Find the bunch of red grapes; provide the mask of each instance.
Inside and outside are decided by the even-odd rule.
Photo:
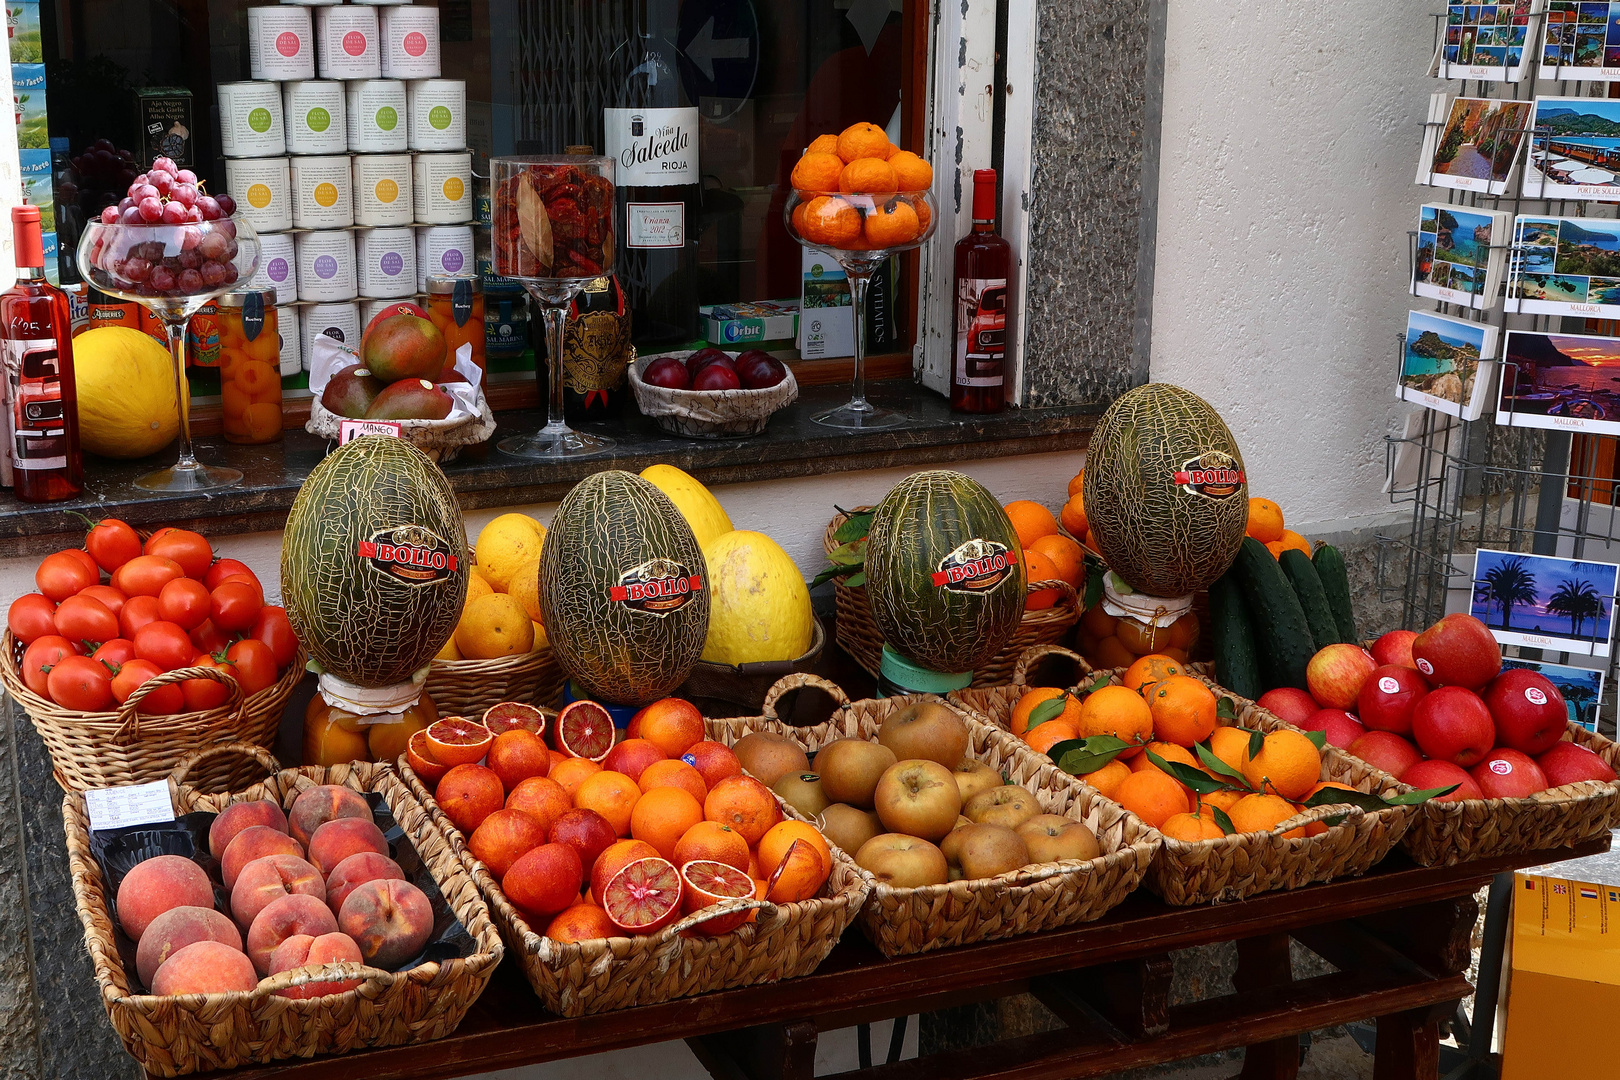
[[[239,273],[233,261],[238,249],[235,224],[230,219],[236,204],[230,194],[211,195],[203,191],[194,171],[178,168],[171,158],[158,157],[144,174],[137,176],[118,205],[105,207],[100,219],[103,224],[182,226],[195,223],[198,228],[181,230],[179,250],[171,253],[164,239],[138,240],[108,252],[105,242],[93,255],[93,282],[101,288],[152,296],[190,296],[236,282]]]
[[[174,225],[228,218],[234,213],[235,201],[228,195],[213,196],[203,192],[196,174],[191,169],[180,169],[170,157],[156,158],[146,173],[136,176],[129,186],[126,195],[116,207],[109,206],[102,211],[101,220],[103,224],[167,224]]]

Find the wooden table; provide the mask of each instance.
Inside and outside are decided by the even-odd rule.
[[[1377,1018],[1376,1080],[1437,1076],[1439,1023],[1471,989],[1464,976],[1477,909],[1474,894],[1502,871],[1606,851],[1607,837],[1576,848],[1534,852],[1447,868],[1418,868],[1397,852],[1367,876],[1221,905],[1174,909],[1142,890],[1101,920],[1072,928],[885,961],[853,926],[825,963],[808,977],[574,1019],[544,1013],[514,963],[506,960],[453,1036],[435,1042],[212,1074],[237,1080],[346,1080],[357,1075],[384,1080],[451,1077],[683,1038],[717,1080],[811,1080],[818,1032],[1030,992],[1068,1026],[1063,1029],[858,1071],[861,1080],[1026,1080],[1089,1077],[1241,1046],[1248,1046],[1242,1078],[1284,1080],[1298,1073],[1298,1034],[1337,1024]],[[1235,940],[1239,956],[1235,994],[1182,1005],[1170,1005],[1171,950]],[[1297,940],[1340,970],[1318,977],[1294,981],[1289,964],[1289,939]]]

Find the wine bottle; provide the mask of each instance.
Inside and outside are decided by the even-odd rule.
[[[573,299],[565,335],[563,368],[565,417],[570,423],[604,420],[618,415],[627,389],[626,374],[629,358],[629,319],[625,298],[619,283],[613,275],[589,281]]]
[[[996,204],[996,171],[985,168],[974,172],[971,231],[956,244],[954,261],[956,302],[954,353],[951,374],[951,408],[967,413],[995,413],[1005,406],[1005,361],[1007,282],[1011,259],[1010,244],[995,232]]]
[[[71,311],[66,295],[46,280],[40,213],[38,206],[24,205],[11,210],[18,281],[0,296],[0,338],[6,374],[5,435],[16,497],[27,502],[55,501],[79,496],[83,489],[83,466],[80,448],[71,339]]]

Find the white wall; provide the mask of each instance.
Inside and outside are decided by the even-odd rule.
[[[1405,325],[1408,231],[1426,191],[1412,182],[1428,95],[1441,84],[1423,77],[1431,55],[1432,5],[1380,0],[1324,8],[1308,0],[1169,0],[1151,364],[1151,378],[1181,385],[1209,399],[1230,425],[1245,459],[1251,494],[1277,500],[1290,526],[1307,533],[1336,531],[1391,512],[1382,490],[1386,433],[1397,433],[1410,407],[1394,400],[1395,337]]]

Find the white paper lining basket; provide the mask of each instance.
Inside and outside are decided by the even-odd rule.
[[[486,398],[480,398],[481,416],[460,420],[408,420],[388,421],[400,425],[402,436],[435,461],[446,462],[454,460],[463,446],[484,442],[494,434],[496,422]],[[312,434],[335,441],[340,437],[341,422],[347,419],[325,409],[318,397],[311,399],[310,415],[305,427]]]
[[[628,369],[628,378],[640,410],[666,432],[686,437],[708,439],[750,437],[763,432],[772,414],[798,398],[798,386],[791,370],[777,386],[759,390],[711,391],[676,390],[650,385],[642,380],[641,374],[653,360],[669,356],[684,361],[695,350],[678,350],[639,358]]]

